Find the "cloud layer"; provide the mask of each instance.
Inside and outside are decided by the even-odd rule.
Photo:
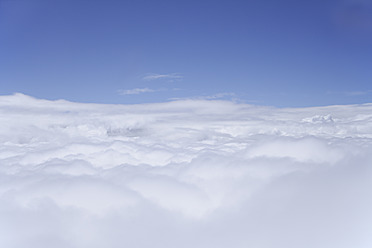
[[[46,101],[19,94],[0,97],[0,163],[0,247],[200,247],[321,248],[364,248],[371,247],[372,209],[372,105],[335,106],[297,109],[280,109],[240,104],[224,101],[186,100],[155,104],[129,105],[106,105],[73,103],[65,101]]]

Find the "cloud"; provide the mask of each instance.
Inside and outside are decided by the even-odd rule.
[[[230,101],[189,99],[155,104],[115,105],[72,103],[64,100],[54,101],[41,100],[20,94],[0,97],[0,224],[0,247],[132,247],[136,248],[151,247],[216,247],[311,248],[315,247],[368,248],[372,245],[370,231],[372,227],[371,201],[372,175],[372,104],[305,108],[276,108],[234,103]]]
[[[133,88],[135,89],[121,90],[118,91],[120,95],[134,95],[138,94],[147,93],[158,91],[158,90],[151,89],[149,88]]]
[[[208,96],[204,99],[206,100],[219,99],[227,97],[234,97],[235,95],[235,93],[231,93],[225,92],[227,93],[218,93],[214,95]]]
[[[367,95],[372,93],[372,90],[368,90],[366,91],[354,91],[346,92],[347,95],[354,96],[358,96]]]
[[[188,97],[182,98],[172,98],[169,100],[177,100],[175,101],[182,100],[224,100],[234,98],[236,97],[236,94],[234,93],[224,92],[226,93],[218,93],[213,95],[201,96]]]
[[[171,74],[150,74],[146,76],[143,77],[143,80],[149,81],[161,79],[167,79],[171,81],[178,80],[180,80],[184,77],[177,73],[173,73]]]
[[[334,94],[350,96],[359,96],[368,95],[372,93],[372,90],[357,90],[353,91],[348,91],[340,92],[330,91],[326,93],[328,94]]]

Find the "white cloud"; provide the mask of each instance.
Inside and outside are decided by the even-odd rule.
[[[143,80],[149,81],[153,80],[162,79],[167,79],[172,81],[177,80],[179,80],[183,78],[184,77],[176,73],[171,73],[173,74],[150,74],[146,76],[143,77]]]
[[[218,93],[210,96],[206,96],[205,99],[206,100],[221,99],[225,98],[226,97],[235,97],[235,95],[236,94],[227,92],[225,93]]]
[[[188,97],[180,98],[170,98],[169,100],[177,101],[182,100],[224,100],[229,99],[236,97],[236,94],[234,93],[224,92],[226,93],[218,93],[213,95],[201,96]]]
[[[135,88],[133,89],[123,90],[119,90],[119,94],[122,95],[133,95],[137,94],[153,92],[158,91],[153,89],[147,88]]]
[[[85,104],[63,101],[48,101],[17,94],[10,96],[0,96],[0,247],[114,247],[165,247],[216,247],[311,248],[315,247],[368,248],[372,245],[370,231],[372,227],[371,201],[372,175],[372,104],[359,105],[277,109],[215,100],[183,100],[157,104],[123,105]]]

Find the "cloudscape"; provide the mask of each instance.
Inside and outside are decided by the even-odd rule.
[[[171,247],[298,248],[371,248],[372,210],[372,104],[301,108],[283,108],[265,107],[218,100],[180,100],[162,103],[126,105],[75,103],[63,100],[51,101],[19,94],[0,96],[0,203],[0,246],[16,248],[27,247],[135,247]]]
[[[183,0],[0,0],[0,248],[372,248],[372,0]]]

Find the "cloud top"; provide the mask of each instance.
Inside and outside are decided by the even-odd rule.
[[[370,233],[372,220],[371,208],[372,144],[372,104],[281,109],[214,100],[184,100],[152,104],[123,105],[85,104],[63,101],[47,101],[19,94],[10,96],[0,96],[0,203],[0,247],[7,247],[162,247],[261,247],[265,248],[284,247],[311,247],[366,248],[372,245]]]

